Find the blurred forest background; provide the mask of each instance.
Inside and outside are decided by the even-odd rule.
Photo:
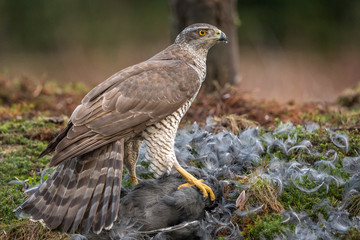
[[[83,81],[90,85],[95,85],[125,67],[144,60],[168,46],[172,41],[169,2],[164,0],[124,0],[120,1],[110,0],[96,1],[76,0],[54,0],[50,1],[36,0],[29,1],[23,0],[2,0],[0,4],[0,73],[16,77],[24,76],[41,81],[52,80],[63,82],[72,81]],[[237,9],[239,18],[235,19],[238,29],[240,56],[239,72],[242,80],[237,84],[246,91],[251,91],[255,97],[285,101],[294,100],[298,102],[317,101],[334,101],[343,89],[355,86],[360,80],[360,1],[342,0],[322,0],[314,1],[294,0],[290,1],[282,0],[254,1],[248,0],[239,0]]]

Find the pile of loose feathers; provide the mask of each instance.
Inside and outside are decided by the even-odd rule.
[[[119,217],[111,230],[103,231],[100,235],[92,234],[87,235],[75,234],[71,239],[219,239],[240,239],[244,237],[244,227],[238,222],[255,215],[261,215],[267,212],[275,212],[282,216],[283,230],[275,235],[274,239],[341,239],[342,234],[347,234],[350,229],[355,228],[360,229],[360,156],[345,156],[350,150],[349,138],[346,134],[334,132],[328,129],[322,129],[323,133],[328,136],[330,146],[322,149],[313,147],[312,139],[307,139],[308,134],[320,131],[319,125],[295,126],[290,122],[284,124],[280,123],[274,130],[266,130],[255,127],[248,128],[237,134],[227,131],[216,132],[216,123],[209,118],[204,126],[200,127],[195,123],[179,130],[175,142],[176,156],[180,164],[196,177],[201,178],[214,190],[217,199],[213,202],[203,198],[201,192],[195,187],[177,189],[178,185],[184,183],[184,179],[175,171],[158,179],[142,179],[136,187],[123,187]],[[327,191],[333,186],[343,186],[342,200],[333,205],[327,197],[311,207],[314,211],[321,208],[315,216],[304,210],[299,209],[295,210],[290,206],[282,206],[278,199],[286,190],[291,185],[305,194],[311,194],[323,189]],[[265,196],[260,196],[260,202],[250,201],[254,185],[258,180],[267,183]],[[150,176],[149,172],[144,161],[145,149],[143,145],[140,150],[137,169],[137,176]],[[123,183],[130,177],[125,174]],[[338,157],[340,152],[344,153],[342,158]],[[342,174],[335,170],[340,167]],[[352,152],[359,152],[360,147]],[[265,238],[260,232],[260,238]]]

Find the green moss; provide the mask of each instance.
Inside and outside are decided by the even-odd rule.
[[[282,219],[282,217],[278,214],[273,213],[271,214],[267,214],[263,217],[257,216],[255,216],[253,220],[253,224],[249,225],[248,226],[248,230],[249,229],[245,236],[245,239],[250,240],[256,240],[260,239],[261,236],[266,239],[272,239],[278,234],[279,234],[284,231],[286,227],[289,227],[281,223]]]
[[[274,121],[276,126],[280,124],[280,119],[279,118],[275,118]]]
[[[326,216],[325,209],[321,208],[321,207],[315,210],[313,208],[314,205],[325,199],[329,200],[331,206],[335,206],[342,201],[342,195],[344,190],[343,186],[336,186],[336,184],[331,183],[327,192],[325,187],[321,187],[318,191],[310,193],[305,193],[297,188],[292,184],[284,186],[284,191],[279,200],[283,206],[287,208],[290,206],[295,212],[303,211],[307,212],[316,219],[318,212],[322,212]],[[314,183],[306,182],[303,186],[308,188],[312,188],[316,186]]]
[[[341,239],[346,240],[350,239],[353,240],[360,240],[360,232],[358,228],[356,227],[349,229],[348,233],[344,235]]]
[[[148,174],[140,174],[138,177],[145,179],[149,179],[154,178],[153,173],[149,172]],[[140,164],[147,169],[149,168],[150,163],[145,161],[142,161]]]
[[[349,137],[349,150],[348,155],[351,156],[356,156],[360,155],[360,132],[358,128],[355,129],[350,131],[348,131],[346,132]]]
[[[274,157],[287,161],[296,161],[300,158],[311,166],[318,169],[312,165],[319,160],[330,161],[332,156],[326,156],[326,152],[331,149],[334,149],[338,155],[339,160],[334,164],[336,168],[327,168],[325,169],[330,175],[339,177],[345,181],[349,179],[349,174],[343,171],[342,164],[342,159],[346,156],[358,156],[357,152],[360,147],[360,137],[357,129],[345,132],[349,137],[349,152],[345,153],[343,149],[336,147],[331,141],[329,132],[323,129],[318,129],[311,133],[307,132],[300,126],[296,126],[295,131],[289,135],[278,134],[277,137],[285,141],[288,137],[296,138],[296,142],[299,143],[304,140],[309,140],[312,145],[310,148],[311,152],[318,152],[316,155],[301,150],[288,153],[288,155],[278,149],[274,149],[270,153],[264,152],[262,156],[264,164]],[[335,207],[341,205],[344,191],[344,187],[336,184],[333,180],[329,185],[327,190],[324,186],[312,193],[306,193],[300,190],[292,183],[284,185],[283,193],[278,199],[282,206],[287,210],[291,208],[297,212],[307,212],[316,222],[320,212],[326,220],[328,207],[325,206],[316,208],[313,206],[326,199],[328,199],[331,207]],[[277,224],[272,218],[265,215],[266,217],[256,219],[254,226],[248,225],[249,232],[247,239],[258,239],[262,234],[266,239],[270,239],[276,235],[267,229],[274,229],[275,233],[281,231],[281,224]],[[296,181],[301,186],[308,189],[315,188],[318,184],[304,176],[301,181]],[[358,205],[353,208],[357,211]],[[249,201],[255,200],[250,197]],[[258,203],[260,201],[255,199]]]
[[[6,122],[0,123],[0,195],[1,202],[0,211],[0,220],[7,222],[14,218],[13,209],[21,203],[25,197],[22,192],[23,188],[21,183],[16,185],[8,183],[11,181],[17,179],[21,181],[25,181],[32,186],[39,183],[41,171],[46,168],[46,166],[49,161],[49,157],[44,157],[38,160],[37,157],[45,148],[47,144],[41,139],[48,139],[56,134],[56,132],[64,125],[55,124],[48,121],[47,119],[38,117],[30,120],[16,119]]]
[[[356,126],[356,125],[358,121],[358,117],[360,114],[360,108],[347,110],[343,109],[337,109],[333,110],[329,109],[326,111],[319,112],[319,110],[315,110],[314,112],[309,113],[304,113],[303,116],[303,120],[307,121],[308,122],[315,122],[321,125],[322,126],[341,127],[346,128],[349,126]]]
[[[25,197],[24,196],[22,192],[22,187],[23,186],[20,185],[16,186],[2,186],[0,189],[0,221],[4,223],[8,222],[14,218],[13,210],[20,204],[21,204]]]

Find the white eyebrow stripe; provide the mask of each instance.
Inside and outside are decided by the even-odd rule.
[[[210,29],[209,26],[205,25],[199,25],[199,26],[188,28],[187,28],[184,30],[183,31],[184,33],[199,29],[209,30]]]

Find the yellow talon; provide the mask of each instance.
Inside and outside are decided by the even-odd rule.
[[[181,185],[177,188],[179,189],[182,187],[187,187],[194,186],[194,185],[200,189],[202,191],[203,195],[204,198],[210,195],[211,202],[215,200],[215,196],[211,188],[202,182],[205,180],[201,179],[197,179],[181,167],[180,166],[176,168],[179,173],[187,180],[187,183]]]
[[[184,184],[179,185],[178,189],[180,189],[182,187],[190,187],[196,185],[192,183],[190,183],[189,182]],[[197,180],[200,182],[201,182],[205,181],[202,179]]]
[[[138,180],[135,174],[134,176],[130,176],[130,180],[133,186],[134,186],[138,184]]]

